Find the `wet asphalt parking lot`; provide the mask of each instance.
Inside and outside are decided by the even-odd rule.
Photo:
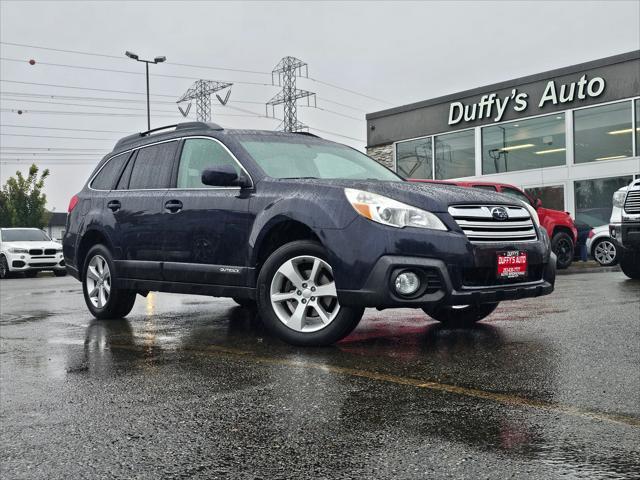
[[[558,276],[555,294],[542,298],[503,303],[494,314],[471,330],[446,330],[417,310],[368,311],[356,332],[332,348],[314,349],[293,348],[267,335],[253,313],[225,299],[165,294],[140,297],[127,320],[95,321],[86,311],[79,284],[71,278],[4,279],[0,284],[0,476],[4,479],[33,478],[237,478],[241,479],[374,478],[640,478],[640,285],[615,271]]]

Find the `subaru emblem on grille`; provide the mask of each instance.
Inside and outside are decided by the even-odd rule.
[[[494,219],[500,221],[506,221],[509,217],[508,213],[506,209],[502,207],[495,207],[491,209],[491,214]]]

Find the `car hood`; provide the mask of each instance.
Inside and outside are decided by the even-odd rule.
[[[18,241],[14,242],[3,242],[2,245],[3,249],[13,248],[36,249],[61,249],[62,245],[59,243],[51,241],[31,241],[23,242]]]
[[[289,179],[279,181],[301,187],[325,187],[337,189],[351,188],[365,191],[385,196],[404,203],[433,212],[446,212],[450,205],[477,204],[508,205],[521,205],[521,202],[509,196],[494,192],[442,184],[404,182],[332,179]]]

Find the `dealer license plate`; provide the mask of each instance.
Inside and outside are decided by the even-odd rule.
[[[527,253],[523,251],[506,251],[506,252],[497,252],[497,277],[501,279],[509,279],[525,277],[527,272]]]

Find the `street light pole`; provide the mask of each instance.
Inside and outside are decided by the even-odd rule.
[[[125,54],[128,57],[134,60],[145,63],[146,83],[147,109],[147,118],[148,130],[151,130],[150,123],[150,99],[149,76],[149,64],[152,63],[154,64],[161,63],[167,60],[165,56],[157,56],[152,60],[148,60],[140,59],[138,55],[130,51],[126,51]]]

